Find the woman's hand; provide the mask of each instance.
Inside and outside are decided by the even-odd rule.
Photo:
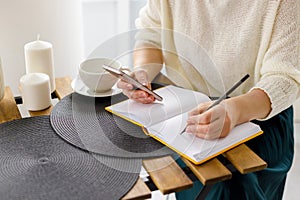
[[[153,103],[155,100],[154,96],[153,96],[142,90],[137,89],[131,84],[121,80],[117,83],[117,87],[123,90],[123,93],[129,98],[137,102],[145,104]],[[132,72],[131,72],[130,76],[134,77],[137,81],[151,89],[151,85],[149,81],[148,80],[148,75],[146,71],[142,69],[139,69]]]
[[[229,133],[232,128],[236,125],[236,121],[234,116],[238,115],[235,112],[234,105],[228,104],[226,100],[221,103],[208,110],[206,109],[213,103],[211,102],[201,104],[196,108],[190,112],[188,117],[187,124],[186,132],[196,135],[198,137],[205,139],[213,139],[226,137]]]
[[[221,103],[208,110],[206,110],[212,103],[212,102],[200,104],[199,106],[190,112],[188,117],[187,124],[186,132],[191,133],[201,138],[209,139],[213,139],[225,137],[228,135],[232,128],[239,124],[245,123],[255,119],[263,119],[268,116],[271,111],[271,104],[270,100],[268,96],[263,90],[258,89],[254,89],[249,92],[235,97],[230,98],[225,100]]]

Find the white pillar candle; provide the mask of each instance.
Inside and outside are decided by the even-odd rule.
[[[51,104],[50,82],[49,76],[47,74],[41,73],[30,73],[21,77],[20,81],[21,91],[23,103],[28,110],[35,111],[42,110],[48,108]]]
[[[37,40],[29,43],[25,44],[24,48],[25,52],[26,73],[44,73],[48,75],[50,79],[50,84],[51,92],[54,92],[55,88],[54,66],[53,61],[53,50],[52,45],[51,43],[39,40],[39,36],[38,34]]]

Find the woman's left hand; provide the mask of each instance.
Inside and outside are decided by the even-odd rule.
[[[196,135],[198,137],[206,139],[213,139],[225,137],[229,134],[230,130],[236,125],[234,118],[234,109],[226,103],[226,100],[221,103],[208,110],[205,110],[213,103],[211,102],[201,104],[189,113],[187,124],[186,132]]]

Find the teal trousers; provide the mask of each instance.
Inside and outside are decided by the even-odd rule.
[[[278,200],[282,199],[287,174],[292,164],[294,152],[294,133],[293,108],[290,107],[279,114],[266,121],[252,121],[259,125],[264,132],[262,135],[247,142],[246,144],[257,154],[264,160],[267,162],[268,166],[266,169],[253,173],[242,175],[238,171],[234,172],[232,179],[215,184],[205,199],[212,200],[258,200]],[[193,188],[180,192],[176,193],[176,198],[179,200],[194,200],[202,190],[203,186],[198,180],[194,184]],[[185,164],[179,159],[177,159],[178,164],[183,167]]]

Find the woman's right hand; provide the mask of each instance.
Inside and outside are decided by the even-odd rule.
[[[154,96],[142,90],[136,89],[133,85],[122,80],[121,80],[117,83],[117,87],[123,90],[123,94],[125,95],[129,98],[137,102],[145,104],[149,104],[154,102],[155,100]],[[130,76],[134,77],[136,80],[142,84],[150,89],[151,89],[151,85],[148,79],[148,77],[147,72],[143,69],[138,69],[132,72],[131,72]]]

